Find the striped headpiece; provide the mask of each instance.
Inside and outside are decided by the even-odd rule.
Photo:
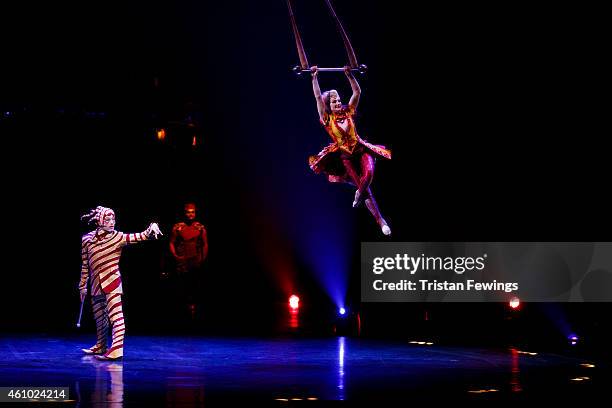
[[[81,220],[86,220],[90,224],[95,223],[96,226],[100,226],[103,224],[103,220],[106,215],[110,213],[115,213],[111,208],[101,206],[97,206],[97,207],[91,210],[86,214],[81,217]]]

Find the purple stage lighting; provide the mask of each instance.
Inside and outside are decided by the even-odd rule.
[[[579,337],[575,334],[571,334],[568,336],[568,340],[570,344],[570,345],[574,346],[578,343],[579,339]]]

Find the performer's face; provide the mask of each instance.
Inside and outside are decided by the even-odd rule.
[[[186,207],[185,210],[185,216],[187,220],[192,221],[195,219],[196,215],[196,209],[193,207]]]
[[[110,211],[106,213],[105,213],[103,217],[102,223],[102,227],[110,229],[114,229],[115,225],[115,216],[114,212]]]
[[[341,100],[339,94],[335,92],[331,92],[329,96],[330,100],[330,108],[333,113],[339,113],[342,109],[342,105]]]

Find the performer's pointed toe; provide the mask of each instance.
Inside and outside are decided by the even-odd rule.
[[[391,230],[389,226],[385,224],[385,225],[382,226],[382,231],[384,235],[389,236],[391,235]]]
[[[358,189],[355,194],[354,200],[352,205],[354,208],[358,206],[360,202],[360,193]]]
[[[95,357],[97,360],[104,361],[114,361],[122,359],[123,357],[122,355],[118,356],[113,356],[105,354],[103,355],[95,355]]]
[[[93,355],[102,354],[106,353],[106,349],[101,348],[101,347],[94,346],[90,348],[85,348],[81,349],[83,353],[87,354],[88,355]]]

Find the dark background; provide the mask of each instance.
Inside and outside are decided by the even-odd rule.
[[[330,332],[335,307],[319,283],[303,248],[306,232],[328,248],[342,248],[340,256],[351,258],[346,302],[362,315],[364,334],[412,336],[422,322],[424,309],[434,309],[440,330],[471,323],[475,338],[484,340],[492,322],[503,322],[506,311],[499,305],[359,305],[359,242],[385,240],[365,209],[352,210],[352,189],[330,184],[309,170],[306,159],[329,141],[319,124],[308,78],[295,78],[290,69],[298,60],[284,0],[260,2],[133,2],[25,4],[4,13],[1,88],[5,223],[2,324],[8,330],[71,330],[78,313],[79,237],[89,229],[78,218],[92,206],[105,205],[116,209],[120,231],[140,231],[155,219],[167,233],[165,240],[125,250],[122,260],[126,310],[133,333],[173,329],[163,312],[166,289],[158,276],[167,265],[167,237],[186,200],[196,200],[210,237],[210,255],[206,271],[207,327],[247,334],[277,330],[286,310],[287,293],[295,291],[303,296],[305,320],[314,332]],[[357,128],[364,139],[393,148],[392,162],[378,162],[373,188],[396,241],[603,241],[610,240],[609,159],[603,115],[609,84],[604,79],[603,10],[546,5],[403,5],[401,12],[395,2],[335,1],[336,7],[360,59],[370,70],[360,81],[363,90]],[[295,1],[294,7],[311,65],[341,66],[347,63],[342,44],[323,2]],[[600,328],[611,307],[607,304],[554,305],[579,326]],[[321,75],[322,88],[337,88],[346,100],[350,89],[342,75]],[[541,328],[546,314],[531,312],[530,329]],[[270,267],[277,258],[290,260],[291,271]],[[155,128],[168,130],[164,144],[155,139]]]

